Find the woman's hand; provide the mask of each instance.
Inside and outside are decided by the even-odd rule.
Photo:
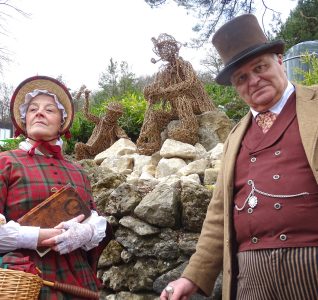
[[[189,299],[191,295],[192,295],[198,290],[198,286],[196,285],[191,281],[185,278],[180,278],[175,281],[170,282],[167,286],[162,292],[160,296],[160,300],[185,300]],[[168,293],[169,289],[171,290],[171,293]],[[167,292],[167,287],[169,287]]]
[[[45,245],[42,244],[43,241],[54,237],[61,234],[66,231],[63,229],[54,229],[56,228],[43,229],[41,228],[39,232],[38,242],[37,246],[39,247],[43,246],[54,246],[53,242],[52,245],[45,244]]]
[[[63,222],[56,226],[55,229],[60,229],[64,231],[63,233],[43,241],[42,245],[49,246],[54,250],[60,253],[60,254],[64,254],[69,253],[79,248],[84,245],[91,240],[94,234],[94,226],[87,223],[83,224],[79,223],[84,219],[84,214],[65,222]]]
[[[65,228],[64,230],[63,225],[64,222],[62,222],[53,228],[41,228],[39,234],[38,243],[38,247],[43,246],[49,247],[53,247],[56,246],[56,243],[53,238],[65,232]],[[84,215],[79,215],[79,216],[71,220],[75,220],[79,222],[80,222],[84,219]],[[50,242],[46,241],[49,240],[50,240]]]

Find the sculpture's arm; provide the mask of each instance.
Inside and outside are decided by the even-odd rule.
[[[196,74],[191,64],[187,62],[183,62],[178,68],[178,72],[182,72],[183,74],[184,79],[181,81],[176,80],[177,82],[168,86],[164,88],[161,88],[159,92],[163,95],[166,94],[171,94],[173,95],[178,94],[183,91],[189,90],[192,88],[196,81]]]
[[[84,115],[86,119],[96,124],[98,124],[100,122],[100,118],[94,115],[89,112],[89,95],[90,91],[86,90],[85,92],[85,96],[84,111]]]
[[[154,84],[150,85],[145,88],[144,93],[145,97],[148,101],[153,102],[160,100],[168,100],[177,96],[181,93],[191,89],[197,81],[196,74],[190,63],[186,62],[182,62],[178,68],[178,72],[182,72],[182,74],[174,76],[179,76],[179,78],[176,78],[176,82],[166,86],[166,84],[160,84],[160,82],[164,82],[159,75],[164,76],[159,73]]]
[[[118,125],[115,127],[115,134],[117,138],[129,138],[124,130]]]

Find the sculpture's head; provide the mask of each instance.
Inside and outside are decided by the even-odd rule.
[[[160,59],[156,60],[153,58],[150,60],[154,63],[161,60],[171,62],[175,60],[179,55],[179,51],[181,47],[181,43],[177,42],[174,37],[165,33],[163,33],[159,35],[158,39],[157,39],[153,37],[152,41],[154,45],[153,51],[156,55],[160,57]]]
[[[107,118],[110,118],[115,121],[119,119],[123,114],[123,107],[120,103],[116,102],[112,102],[108,104],[107,109]]]

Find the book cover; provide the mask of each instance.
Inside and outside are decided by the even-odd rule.
[[[44,228],[53,228],[60,223],[64,221],[67,221],[83,213],[85,216],[84,220],[88,218],[91,214],[91,210],[81,198],[80,196],[71,184],[67,184],[55,193],[33,208],[23,216],[17,220],[19,224],[25,226],[34,226]],[[44,247],[39,247],[36,251],[41,257],[50,251],[50,248]]]

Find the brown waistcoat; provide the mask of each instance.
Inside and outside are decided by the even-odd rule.
[[[239,251],[272,248],[318,246],[318,228],[317,224],[318,206],[318,187],[310,167],[301,141],[296,113],[295,100],[295,94],[292,94],[285,106],[268,132],[264,135],[253,119],[242,142],[235,168],[235,193],[234,202],[240,210],[233,208],[234,224]],[[257,205],[253,208],[249,206],[246,200],[251,191],[251,179],[254,183],[256,189],[271,195],[264,195],[256,191],[253,195],[257,197]],[[303,196],[283,197],[276,195],[294,195],[304,192],[309,193]]]

